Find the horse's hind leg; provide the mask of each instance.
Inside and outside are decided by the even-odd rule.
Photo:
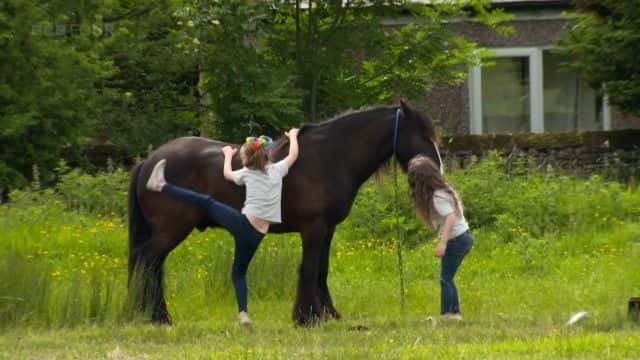
[[[188,233],[184,234],[172,234],[160,231],[154,229],[154,234],[151,238],[140,251],[138,258],[138,262],[135,267],[136,269],[138,283],[133,285],[141,292],[141,303],[139,307],[146,313],[151,316],[151,321],[158,324],[172,324],[164,296],[163,281],[164,272],[163,267],[166,258],[172,249],[185,238]]]
[[[168,253],[160,253],[154,250],[154,239],[152,238],[140,248],[137,249],[138,253],[130,277],[129,284],[130,292],[133,296],[134,306],[137,310],[151,317],[152,322],[162,324],[170,324],[171,322],[166,306],[162,284],[163,274],[163,265]]]
[[[154,260],[153,268],[151,269],[149,283],[149,292],[151,295],[150,301],[151,309],[151,322],[159,324],[171,324],[171,321],[167,307],[164,295],[163,282],[164,272],[163,268],[165,259],[168,254],[164,254],[155,259]]]
[[[340,320],[341,316],[334,306],[332,300],[328,287],[327,282],[329,267],[330,248],[333,235],[335,228],[330,228],[324,240],[321,245],[319,261],[318,282],[317,296],[321,307],[325,316]]]

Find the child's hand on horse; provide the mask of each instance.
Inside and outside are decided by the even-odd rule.
[[[235,149],[230,146],[224,146],[222,149],[222,151],[225,157],[233,157],[233,156],[237,151],[237,149]]]
[[[291,128],[289,131],[285,132],[285,135],[290,138],[293,137],[297,137],[299,130],[298,128]]]

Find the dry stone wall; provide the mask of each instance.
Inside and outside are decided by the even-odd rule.
[[[544,170],[559,170],[576,175],[585,176],[596,174],[623,179],[640,178],[640,129],[625,130],[554,134],[473,135],[464,135],[442,138],[442,153],[445,166],[450,169],[463,168],[488,156],[490,151],[496,151],[506,158],[506,168],[508,172],[515,162],[529,163],[531,167]]]

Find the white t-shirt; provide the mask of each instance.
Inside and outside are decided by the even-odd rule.
[[[437,224],[438,232],[441,233],[445,217],[450,214],[455,212],[455,201],[449,193],[443,190],[435,190],[433,197],[433,207],[435,211],[433,213],[433,218],[436,224]],[[462,234],[469,229],[468,223],[461,212],[460,216],[457,216],[451,230],[450,238],[456,237]]]
[[[244,167],[241,169],[233,172],[234,178],[236,185],[246,185],[246,196],[244,206],[241,212],[246,215],[251,215],[264,220],[274,223],[281,223],[281,205],[282,179],[288,172],[288,164],[283,160],[278,163],[267,165],[264,172],[259,170],[254,170]]]

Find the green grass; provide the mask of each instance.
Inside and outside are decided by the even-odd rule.
[[[285,322],[271,320],[269,316],[256,316],[256,320],[261,323],[252,334],[236,327],[230,318],[222,318],[205,321],[181,323],[169,328],[163,327],[123,325],[118,328],[98,326],[56,330],[30,330],[20,329],[2,335],[0,355],[10,358],[23,358],[37,356],[45,358],[234,358],[352,358],[438,358],[442,356],[457,358],[599,358],[638,358],[640,345],[636,329],[620,329],[614,332],[590,330],[569,331],[557,328],[535,328],[519,326],[490,326],[471,319],[463,324],[451,324],[432,326],[428,321],[381,318],[357,321],[351,320],[310,329],[295,329]],[[365,324],[369,329],[355,331],[354,324]]]
[[[140,321],[129,321],[122,318],[126,279],[126,230],[122,222],[63,210],[55,204],[14,209],[1,207],[3,230],[0,275],[0,313],[1,317],[0,358],[168,358],[309,357],[313,358],[374,357],[403,358],[451,356],[455,357],[534,358],[565,357],[596,358],[637,358],[640,354],[639,326],[626,318],[626,302],[630,296],[640,294],[640,225],[624,222],[609,230],[558,235],[505,243],[498,240],[496,231],[476,231],[474,249],[465,262],[457,279],[460,288],[465,321],[459,325],[429,321],[428,316],[436,317],[439,306],[438,261],[433,255],[431,242],[405,252],[406,309],[400,310],[396,249],[373,239],[353,241],[349,227],[340,228],[334,241],[330,284],[335,302],[346,318],[309,329],[296,329],[290,320],[300,254],[300,241],[295,235],[267,236],[249,272],[250,306],[256,329],[251,333],[238,329],[232,291],[228,276],[232,247],[231,239],[222,231],[195,233],[168,259],[166,284],[168,302],[176,324],[172,327],[156,327]],[[574,329],[562,326],[574,311],[587,310],[590,315]]]
[[[132,359],[163,358],[512,358],[640,358],[640,324],[627,318],[627,300],[640,294],[640,191],[595,177],[586,180],[537,174],[512,177],[499,173],[500,163],[491,159],[470,170],[453,173],[451,179],[462,194],[470,221],[479,227],[474,231],[475,245],[457,277],[465,321],[457,324],[439,322],[439,261],[433,254],[432,233],[423,230],[412,218],[406,196],[402,196],[400,224],[406,236],[404,255],[405,309],[400,309],[399,274],[391,200],[394,195],[389,180],[368,183],[362,190],[349,219],[338,228],[333,242],[329,283],[335,303],[345,318],[341,321],[331,321],[312,328],[294,328],[291,318],[301,251],[299,235],[268,235],[249,269],[249,308],[256,328],[251,333],[236,324],[236,306],[229,277],[233,240],[222,230],[196,231],[170,255],[166,267],[166,297],[175,326],[158,328],[141,319],[128,317],[125,305],[126,293],[127,234],[125,223],[106,205],[94,209],[83,203],[98,195],[75,187],[84,200],[71,193],[25,192],[15,195],[16,203],[0,206],[0,358],[83,358]],[[563,326],[572,313],[583,310],[589,315],[573,327]],[[124,192],[117,192],[101,203],[110,204]],[[83,177],[87,189],[94,189],[92,177]],[[405,180],[400,181],[402,194],[406,194]]]

